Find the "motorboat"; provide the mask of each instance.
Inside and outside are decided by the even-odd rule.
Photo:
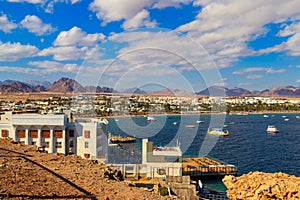
[[[224,129],[220,128],[208,128],[208,129],[207,133],[211,135],[223,136],[227,136],[229,135],[229,131],[227,129],[223,128]]]
[[[195,128],[195,126],[193,125],[186,125],[186,128]]]
[[[278,133],[279,131],[275,126],[271,125],[270,124],[267,128],[266,132],[271,133]]]
[[[147,117],[147,121],[152,122],[150,121],[155,121],[157,120],[153,117],[149,116]]]
[[[199,123],[197,124],[202,123],[205,121],[199,120],[197,120],[196,123]]]

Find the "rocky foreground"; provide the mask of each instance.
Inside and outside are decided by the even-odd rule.
[[[38,151],[37,147],[18,144],[14,144],[9,140],[4,140],[0,139],[0,199],[12,198],[21,199],[27,198],[44,199],[123,199],[142,199],[155,200],[161,198],[153,192],[146,191],[140,188],[131,187],[125,182],[108,179],[105,175],[105,165],[101,164],[97,164],[89,160],[85,160],[75,155],[69,156],[50,154]]]
[[[223,180],[224,183],[228,189],[227,192],[227,196],[232,200],[245,200],[243,199],[252,200],[258,200],[256,199],[265,200],[275,200],[273,199],[287,200],[300,199],[300,177],[295,176],[282,173],[281,172],[272,174],[273,173],[254,172],[250,172],[239,177],[229,176],[225,176]]]

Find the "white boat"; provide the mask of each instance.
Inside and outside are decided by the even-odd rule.
[[[268,118],[270,116],[266,115],[263,115],[264,118]]]
[[[173,122],[173,125],[177,125],[177,122]]]
[[[289,118],[285,118],[284,121],[289,121]]]
[[[155,121],[157,120],[153,117],[149,116],[147,117],[147,121]]]
[[[271,133],[278,133],[279,131],[275,126],[271,125],[270,124],[267,128],[266,132]]]
[[[207,133],[211,135],[223,136],[227,136],[229,135],[229,131],[227,129],[223,128],[224,129],[220,128],[208,128],[208,129]]]
[[[196,123],[198,123],[198,124],[203,122],[205,121],[197,120]]]

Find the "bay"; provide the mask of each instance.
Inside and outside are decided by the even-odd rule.
[[[128,144],[124,144],[122,149],[115,147],[109,147],[109,163],[141,163],[141,139],[146,138],[158,146],[172,146],[179,142],[183,153],[183,157],[197,157],[207,155],[237,166],[239,171],[239,175],[247,173],[251,171],[276,172],[281,172],[300,176],[300,125],[299,114],[268,114],[266,118],[263,114],[233,115],[205,114],[201,115],[163,116],[156,116],[154,122],[148,122],[145,117],[141,116],[137,117],[113,118],[109,118],[109,132],[114,135],[133,136],[138,138],[137,143]],[[207,136],[207,127],[218,124],[218,120],[222,125],[225,124],[230,133],[228,137]],[[281,131],[276,134],[269,134],[265,132],[268,125],[274,125]],[[196,128],[186,128],[186,125],[192,125]]]

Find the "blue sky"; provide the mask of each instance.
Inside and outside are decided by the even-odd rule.
[[[117,89],[136,87],[146,88],[152,85],[156,87],[198,91],[212,85],[223,85],[229,88],[240,87],[252,90],[262,90],[273,87],[290,85],[299,86],[300,80],[300,0],[294,0],[285,1],[279,0],[254,0],[250,1],[230,0],[138,0],[16,0],[0,1],[0,81],[9,79],[22,81],[37,80],[46,80],[52,82],[62,77],[74,78],[84,85],[96,85],[113,87]]]

